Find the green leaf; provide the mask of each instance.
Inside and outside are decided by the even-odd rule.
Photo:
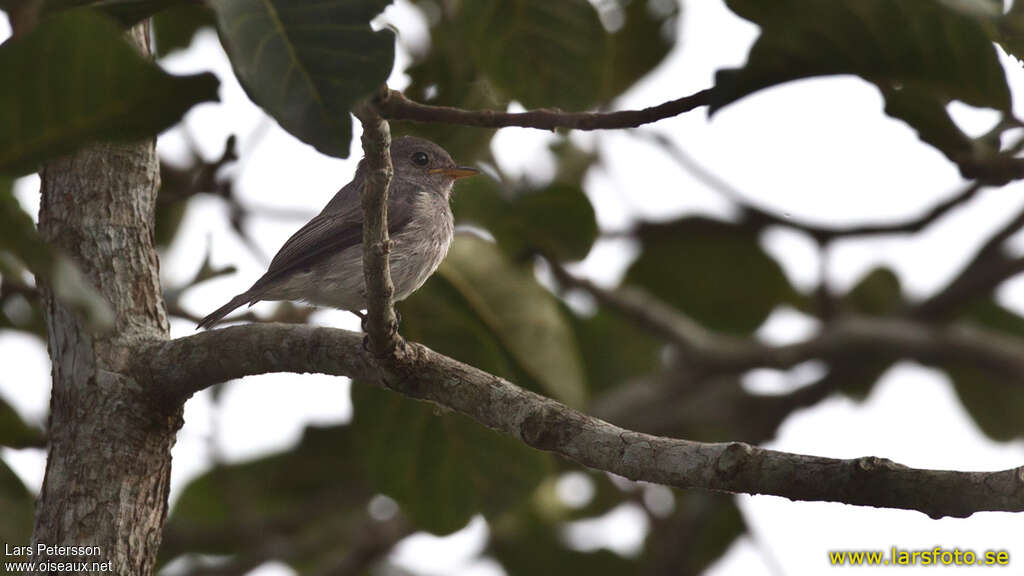
[[[947,110],[947,102],[935,97],[928,91],[910,87],[905,87],[900,89],[882,89],[886,99],[885,112],[890,116],[901,119],[916,129],[921,140],[937,148],[953,162],[959,164],[970,159],[973,153],[973,140],[968,136],[954,123]]]
[[[746,525],[734,498],[726,495],[696,491],[673,490],[675,509],[671,516],[660,521],[648,537],[643,557],[646,574],[700,574],[723,555],[737,538],[746,532]]]
[[[608,37],[593,6],[586,0],[475,0],[462,3],[459,15],[460,26],[469,32],[468,50],[462,57],[470,57],[504,96],[518,101],[528,108],[559,107],[574,109],[587,108],[600,98],[608,57]]]
[[[664,224],[647,224],[639,230],[643,251],[627,272],[626,283],[640,286],[709,328],[739,334],[751,333],[762,323],[777,305],[787,300],[794,291],[778,263],[760,248],[757,230],[735,224],[698,217],[691,217]]]
[[[175,51],[188,48],[194,36],[201,28],[208,27],[213,28],[216,24],[214,15],[208,6],[200,4],[175,5],[174,6],[153,16],[151,25],[154,39],[154,53],[160,57],[165,56]]]
[[[617,386],[626,384],[632,379],[648,375],[660,366],[659,356],[664,344],[633,323],[625,320],[620,316],[600,308],[594,316],[586,317],[573,316],[574,331],[581,351],[591,394],[596,396]]]
[[[508,354],[489,326],[469,306],[459,290],[436,273],[431,279],[408,299],[398,304],[402,316],[401,332],[406,339],[422,343],[437,351],[495,375],[516,380],[522,373],[516,369],[514,360]]]
[[[220,33],[238,78],[252,100],[266,110],[287,131],[325,154],[344,158],[348,156],[351,137],[350,109],[384,83],[390,74],[394,59],[394,35],[390,30],[372,31],[369,22],[389,4],[389,0],[219,0],[214,3]]]
[[[1014,57],[1020,62],[1024,57],[1024,1],[1014,0],[1011,8],[1003,17],[997,20],[996,27],[996,39],[1008,54]]]
[[[876,267],[869,272],[844,296],[844,305],[857,313],[872,316],[889,316],[897,314],[902,310],[905,304],[900,280],[892,269],[885,267]],[[846,356],[832,360],[828,377],[833,383],[833,387],[840,390],[849,397],[860,400],[866,398],[880,377],[892,366],[893,362],[889,360],[874,358],[865,359],[857,356]]]
[[[453,206],[458,222],[477,225],[490,231],[502,249],[514,259],[519,260],[538,251],[561,260],[581,260],[586,256],[599,233],[593,208],[582,189],[577,185],[555,183],[540,190],[522,189],[509,198],[494,180],[484,177],[467,182],[456,198]]]
[[[19,478],[1,458],[0,461],[0,542],[6,543],[11,547],[29,545],[32,533],[35,499]],[[7,560],[17,560],[21,555],[16,556]]]
[[[603,91],[603,100],[608,101],[618,96],[662,62],[676,43],[675,35],[666,36],[665,29],[675,30],[680,6],[675,2],[657,2],[660,9],[656,9],[653,2],[646,0],[626,0],[620,10],[625,20],[623,27],[611,34],[609,41],[609,63],[606,69]]]
[[[32,447],[41,447],[45,445],[44,433],[39,428],[26,423],[13,407],[0,397],[0,446],[18,449]]]
[[[947,363],[942,365],[952,380],[955,389],[965,408],[985,434],[996,441],[1010,441],[1024,436],[1024,422],[1020,416],[1024,411],[1024,377],[1018,374],[997,373],[964,363]],[[965,309],[961,319],[987,329],[998,331],[1012,336],[1024,338],[1024,318],[1000,305],[989,297],[975,302]]]
[[[942,366],[952,380],[954,388],[965,408],[984,433],[994,440],[1006,442],[1024,437],[1024,423],[1020,417],[1024,412],[1024,379],[1014,375],[996,374],[966,363],[947,363]]]
[[[397,394],[367,385],[355,385],[352,390],[355,415],[352,429],[359,440],[357,447],[368,478],[376,488],[396,500],[415,526],[439,534],[450,533],[462,528],[477,512],[493,517],[526,499],[550,470],[550,456],[488,429],[464,416],[454,413],[444,413],[432,404],[409,399]]]
[[[903,87],[899,89],[881,88],[886,100],[885,112],[889,115],[904,121],[917,131],[920,139],[936,148],[957,165],[964,179],[984,179],[994,185],[1008,182],[1016,178],[1020,162],[1012,153],[1000,153],[1001,134],[1006,130],[1014,126],[1013,122],[1003,122],[987,134],[975,139],[962,132],[950,116],[947,107],[949,101],[919,88]]]
[[[958,11],[937,0],[778,0],[768,3],[757,0],[727,0],[728,6],[739,15],[759,25],[762,33],[750,51],[747,62],[742,68],[721,70],[717,74],[713,111],[757,90],[796,79],[835,74],[855,74],[884,88],[901,86],[924,91],[947,100],[957,100],[975,106],[1011,111],[1010,92],[985,24],[975,16]]]
[[[167,558],[187,551],[220,554],[234,553],[251,544],[251,530],[264,526],[294,534],[321,512],[360,511],[375,491],[365,482],[354,451],[363,440],[354,436],[352,426],[307,427],[300,443],[292,450],[237,464],[219,466],[191,481],[185,488],[170,516],[167,529],[169,533],[210,535],[208,538],[192,538],[192,545],[184,548],[169,541],[161,552]]]
[[[0,170],[26,171],[45,158],[69,151],[89,139],[134,139],[154,133],[171,124],[195,102],[215,99],[216,81],[211,75],[177,78],[166,75],[157,67],[145,61],[122,39],[116,26],[99,16],[85,12],[75,12],[44,21],[27,39],[0,46],[0,77],[6,77],[23,88],[5,92],[6,98],[0,97],[5,114],[0,113]],[[80,77],[63,72],[69,69],[76,70]],[[40,109],[40,102],[49,104]]]
[[[418,101],[467,109],[499,109],[500,102],[493,88],[477,69],[472,58],[465,56],[473,51],[469,43],[474,29],[464,29],[448,10],[444,10],[430,29],[430,51],[424,55],[416,55],[415,63],[406,70],[411,82],[405,91],[406,95]],[[396,135],[410,134],[426,138],[441,145],[461,164],[471,163],[486,157],[490,154],[489,143],[496,130],[480,128],[468,130],[464,127],[441,123],[396,123],[391,127]]]
[[[601,549],[591,552],[576,551],[568,547],[560,533],[563,523],[549,521],[534,508],[524,510],[513,518],[502,518],[502,522],[492,527],[492,533],[488,551],[497,559],[508,574],[515,576],[525,575],[536,576],[562,576],[568,574],[594,576],[613,576],[639,573],[639,562],[635,559],[622,557],[610,551]]]
[[[39,237],[31,217],[23,211],[14,196],[9,180],[0,175],[0,253],[10,253],[23,263],[36,277],[50,283],[56,297],[73,310],[83,315],[92,330],[103,331],[113,326],[113,314],[109,305],[88,282],[70,259],[52,249],[49,244]]]
[[[898,277],[893,270],[886,267],[878,267],[873,269],[861,279],[854,288],[850,290],[846,297],[847,302],[857,311],[864,314],[882,316],[897,313],[904,305],[901,284]]]
[[[556,299],[538,284],[532,274],[514,266],[492,244],[474,237],[459,235],[442,267],[423,287],[400,305],[402,316],[401,333],[407,338],[493,374],[510,379],[525,387],[548,394],[579,407],[586,401],[586,389],[578,352],[568,321]]]
[[[156,65],[146,60],[126,42],[117,23],[93,12],[76,10],[44,20],[27,36],[0,45],[0,85],[19,87],[0,91],[0,173],[22,174],[33,171],[46,159],[68,153],[89,142],[99,140],[129,141],[151,136],[176,123],[188,109],[199,102],[215,100],[218,82],[212,74],[176,77],[165,73]]]
[[[538,284],[531,271],[514,267],[494,244],[472,236],[458,236],[437,275],[458,292],[465,304],[489,330],[518,368],[550,395],[573,407],[582,407],[587,400],[583,369],[572,330],[555,297]]]

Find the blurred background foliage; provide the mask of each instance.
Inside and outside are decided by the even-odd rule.
[[[822,249],[846,232],[815,228],[741,204],[733,221],[694,217],[640,223],[628,230],[600,230],[582,183],[587,173],[605,160],[560,136],[552,147],[558,170],[545,184],[513,180],[499,170],[489,147],[494,130],[396,122],[391,130],[433,138],[460,160],[485,167],[490,177],[465,181],[454,207],[458,224],[483,233],[459,235],[444,265],[420,291],[399,306],[404,336],[531,389],[635,430],[707,441],[766,442],[789,414],[837,393],[862,399],[900,353],[831,358],[819,379],[787,395],[761,396],[744,389],[737,374],[702,374],[662,335],[613,307],[569,305],[575,286],[559,281],[563,267],[583,259],[600,237],[631,237],[639,250],[622,283],[656,297],[709,330],[736,337],[750,337],[774,310],[789,305],[826,323],[845,314],[911,317],[936,324],[956,320],[1024,339],[1024,319],[994,302],[994,288],[1021,268],[1001,247],[1020,226],[1019,218],[990,242],[950,287],[925,303],[910,303],[892,270],[877,268],[846,294],[797,291],[760,241],[769,226],[784,226],[813,237]],[[731,496],[649,487],[590,471],[491,432],[457,414],[358,383],[353,388],[354,420],[346,425],[311,427],[293,449],[240,464],[220,464],[187,485],[168,519],[162,559],[188,558],[191,574],[241,574],[271,559],[286,562],[303,574],[394,573],[386,553],[414,530],[450,534],[481,514],[492,528],[485,552],[511,574],[699,574],[747,530]],[[119,37],[122,27],[150,16],[156,57],[188,47],[197,29],[216,28],[247,93],[287,130],[324,153],[345,158],[351,138],[349,108],[387,78],[394,61],[394,33],[371,30],[370,21],[389,3],[384,0],[225,0],[212,4],[171,0],[2,1],[16,34],[0,51],[0,163],[0,329],[45,335],[35,278],[56,274],[68,300],[103,326],[104,309],[68,262],[43,244],[11,192],[14,178],[33,172],[46,160],[94,140],[130,140],[166,129],[192,105],[216,97],[212,75],[171,76],[133,52]],[[958,3],[930,0],[727,0],[728,8],[762,28],[745,66],[717,73],[712,111],[764,87],[808,77],[852,73],[879,87],[888,114],[907,123],[980,188],[1024,177],[1020,145],[1005,133],[1019,126],[993,42],[1015,57],[1024,55],[1024,7],[986,0]],[[661,63],[679,40],[673,34],[684,7],[673,0],[420,0],[413,2],[429,24],[430,46],[412,46],[407,96],[420,102],[473,109],[504,108],[514,101],[528,108],[609,109],[617,97]],[[239,158],[232,138],[216,160],[194,155],[189,166],[162,165],[155,240],[164,249],[175,239],[186,205],[198,195],[215,195],[231,206],[230,226],[244,239],[247,211],[220,170]],[[993,374],[975,366],[944,364],[969,414],[996,441],[1024,437],[1024,374]],[[579,550],[564,536],[568,526],[630,503],[641,508],[651,528],[639,555]],[[28,543],[34,497],[0,461],[0,540]],[[954,124],[945,107],[954,100],[1003,112],[1003,121],[989,134],[971,139]],[[0,446],[45,446],[45,431],[28,424],[0,398]],[[193,279],[164,289],[171,315],[196,320],[179,302],[188,289],[235,269],[213,267],[207,257]],[[246,313],[245,320],[307,322],[310,310],[284,303],[268,317]],[[566,477],[585,482],[593,493],[580,501],[565,501],[555,488]]]

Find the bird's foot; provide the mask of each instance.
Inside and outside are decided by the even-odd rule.
[[[367,328],[368,316],[367,314],[357,310],[353,310],[352,313],[356,315],[360,318],[361,331],[367,332]]]
[[[405,339],[401,335],[396,332],[394,335],[395,341],[395,348],[403,353],[407,351],[407,344]],[[371,348],[368,334],[366,334],[362,340],[362,347],[364,351],[371,354],[375,354]]]

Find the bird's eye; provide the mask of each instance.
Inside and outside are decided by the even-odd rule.
[[[429,160],[429,156],[424,152],[420,151],[421,152],[416,152],[412,155],[412,159],[413,163],[420,166],[424,166],[428,164]]]

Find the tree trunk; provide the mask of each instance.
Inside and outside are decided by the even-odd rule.
[[[31,558],[38,562],[89,562],[88,568],[74,573],[100,573],[91,563],[110,562],[106,571],[132,576],[152,573],[166,515],[172,445],[182,422],[180,409],[169,413],[151,399],[149,384],[125,374],[125,363],[142,343],[168,339],[168,323],[160,289],[157,257],[153,245],[153,218],[160,171],[153,139],[131,145],[96,145],[45,166],[42,175],[42,197],[39,221],[40,234],[71,257],[110,305],[115,315],[115,329],[103,334],[92,334],[84,321],[55,299],[50,287],[43,287],[53,385],[49,429],[49,455],[34,527],[33,546],[98,546],[99,555],[67,554],[55,551]],[[148,53],[147,28],[138,25],[128,36],[143,51]]]

